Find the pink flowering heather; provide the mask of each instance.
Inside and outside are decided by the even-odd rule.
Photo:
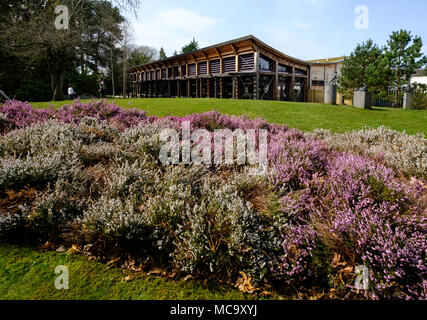
[[[316,273],[327,274],[326,268],[332,261],[332,254],[336,253],[346,257],[348,263],[367,266],[370,271],[371,286],[369,292],[373,298],[426,298],[423,286],[427,276],[427,269],[425,264],[427,245],[425,216],[415,200],[419,195],[399,181],[392,170],[363,157],[344,153],[336,153],[331,157],[325,177],[315,177],[305,191],[293,196],[289,195],[282,198],[283,209],[298,212],[294,225],[286,230],[285,234],[283,262],[280,268],[284,277],[291,281],[305,279],[310,276],[315,279]],[[323,267],[319,271],[319,262]]]
[[[33,124],[39,122],[45,121],[53,116],[53,110],[49,109],[45,109],[39,110],[32,108],[30,104],[26,102],[22,102],[14,100],[12,101],[6,101],[4,105],[0,105],[0,112],[3,113],[7,120],[0,128],[0,132],[7,132],[13,129],[18,128],[22,128]]]
[[[65,123],[74,123],[78,124],[82,118],[87,117],[95,118],[102,121],[106,121],[111,124],[121,129],[125,129],[143,123],[156,121],[157,117],[147,117],[146,112],[135,109],[123,109],[114,104],[110,104],[105,100],[92,101],[88,103],[83,103],[77,100],[70,105],[66,105],[56,110],[50,109],[42,109],[38,110],[33,108],[27,103],[16,101],[7,101],[4,105],[0,106],[0,112],[4,114],[8,120],[8,123],[2,132],[17,128],[22,128],[38,122],[42,122],[53,118]]]
[[[270,161],[271,168],[270,181],[279,188],[286,191],[293,190],[297,190],[305,187],[312,178],[313,174],[323,174],[326,167],[328,156],[328,150],[318,141],[306,138],[297,130],[293,129],[291,130],[271,135],[268,154]]]

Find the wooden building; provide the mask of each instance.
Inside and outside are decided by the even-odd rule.
[[[307,102],[310,85],[310,63],[288,56],[269,46],[252,35],[241,38],[165,59],[130,68],[133,97],[176,97],[249,99],[295,101]]]
[[[312,60],[308,61],[312,64],[312,89],[323,89],[326,83],[328,83],[333,77],[336,72],[338,76],[341,76],[341,72],[342,64],[344,60],[344,57],[338,57],[336,58],[331,58]]]
[[[312,63],[311,74],[311,84],[312,88],[309,92],[309,97],[308,101],[314,103],[324,103],[324,89],[326,84],[334,77],[335,73],[340,77],[342,65],[345,57],[336,57],[334,58],[319,59],[313,60],[309,60],[308,62]],[[337,93],[337,97],[336,104],[352,104],[352,100],[345,100],[343,96],[339,93]]]

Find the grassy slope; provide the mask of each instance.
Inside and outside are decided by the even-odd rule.
[[[251,299],[251,297],[243,294],[232,288],[221,287],[212,281],[205,285],[193,280],[185,282],[165,279],[140,273],[133,273],[135,280],[128,282],[122,282],[123,274],[120,268],[105,269],[107,264],[95,261],[89,261],[86,257],[73,254],[50,252],[42,252],[32,247],[22,247],[0,244],[0,300],[14,299],[31,300],[79,299],[100,300],[110,299],[143,300],[176,300],[199,299],[220,300],[224,299],[237,300]],[[57,290],[54,285],[55,278],[58,276],[54,271],[57,265],[66,265],[69,269],[69,290]]]
[[[125,108],[137,108],[147,111],[149,115],[165,116],[170,115],[180,116],[193,113],[215,110],[225,113],[239,115],[247,115],[251,117],[261,117],[271,122],[284,124],[305,131],[310,131],[317,128],[329,129],[335,132],[342,132],[361,128],[365,126],[376,127],[383,125],[387,126],[394,130],[405,131],[410,134],[421,133],[427,134],[427,111],[394,109],[376,107],[371,110],[362,110],[349,106],[336,106],[317,104],[268,101],[209,99],[170,99],[164,98],[154,99],[115,99],[116,103]],[[49,102],[43,103],[32,103],[33,107],[41,108],[50,106]],[[55,102],[54,106],[58,107],[70,102]]]

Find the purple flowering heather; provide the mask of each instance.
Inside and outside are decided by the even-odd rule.
[[[125,129],[143,123],[157,121],[158,117],[147,117],[146,112],[135,109],[129,110],[125,110],[114,104],[110,104],[105,100],[92,101],[87,103],[83,103],[77,100],[70,105],[66,105],[56,110],[50,109],[42,109],[38,110],[33,108],[27,103],[16,101],[8,101],[3,105],[0,106],[0,112],[4,114],[8,120],[8,125],[2,132],[9,131],[15,128],[22,128],[38,122],[42,122],[53,118],[65,123],[74,123],[78,124],[82,118],[87,117],[95,118],[102,121],[106,121],[111,124],[121,129]]]
[[[16,128],[23,128],[31,125],[38,122],[46,121],[53,116],[53,110],[49,109],[37,110],[33,108],[29,103],[14,100],[10,101],[6,101],[4,105],[0,105],[0,112],[4,114],[8,121],[3,128],[0,128],[1,132],[7,132]]]
[[[343,153],[331,154],[325,177],[313,179],[307,189],[295,196],[288,195],[282,198],[281,202],[285,210],[294,210],[299,212],[296,226],[287,229],[285,234],[283,263],[279,268],[286,280],[293,280],[292,275],[296,273],[306,277],[314,274],[320,259],[325,267],[331,263],[333,252],[347,256],[349,262],[367,266],[370,271],[371,284],[370,291],[374,298],[427,298],[422,284],[427,279],[427,269],[425,263],[427,246],[426,229],[426,220],[421,209],[414,200],[419,197],[421,190],[408,187],[396,178],[392,170],[361,156]],[[295,261],[305,261],[305,273],[299,265],[295,265]],[[305,239],[305,243],[301,243],[298,239]]]
[[[279,134],[271,135],[270,139],[268,156],[269,156],[271,168],[270,181],[279,188],[286,191],[304,188],[312,178],[314,174],[323,174],[326,167],[328,156],[328,150],[318,141],[306,138],[297,130],[293,129],[286,132],[280,132]]]

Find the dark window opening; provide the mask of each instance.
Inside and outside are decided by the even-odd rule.
[[[208,79],[200,79],[200,95],[198,95],[202,98],[204,98],[208,97]]]
[[[190,86],[190,97],[195,98],[197,97],[197,81],[199,81],[195,79],[191,79],[189,82]]]
[[[302,69],[296,68],[295,71],[296,74],[305,75],[307,75],[307,71]]]
[[[237,81],[239,81],[239,90],[238,97],[241,99],[254,99],[254,83],[255,77],[253,76],[240,76],[242,77],[238,77]]]
[[[278,67],[278,72],[285,73],[292,73],[292,68],[291,66],[287,66],[282,64],[279,64]]]
[[[269,71],[274,72],[275,70],[275,62],[269,58],[261,54],[260,53],[259,60],[259,69],[262,71]]]
[[[313,80],[312,83],[313,86],[324,86],[325,82],[326,81],[320,80]]]
[[[173,77],[179,77],[180,75],[180,67],[178,66],[174,67],[173,68]]]
[[[272,100],[273,98],[273,84],[274,76],[263,75],[261,77],[260,75],[259,88],[259,96],[260,100]]]
[[[227,99],[231,99],[232,97],[233,82],[231,77],[227,77],[223,78],[223,98]]]
[[[294,82],[293,91],[293,101],[300,102],[304,102],[305,98],[306,89],[307,79],[305,78],[295,78]]]

